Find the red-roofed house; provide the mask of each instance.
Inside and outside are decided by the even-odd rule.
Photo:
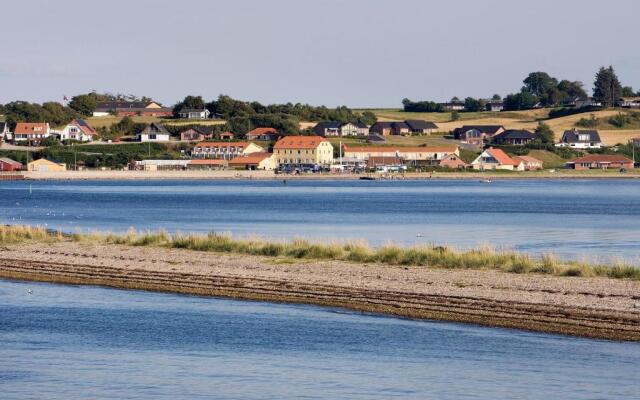
[[[223,140],[233,140],[235,136],[234,133],[230,132],[225,132],[220,134],[220,139]]]
[[[265,127],[260,127],[252,130],[246,134],[246,140],[253,140],[270,141],[277,140],[280,136],[278,132],[275,128]]]
[[[505,170],[514,170],[516,166],[516,162],[502,150],[491,147],[491,148],[484,150],[471,164],[474,170],[494,170],[498,169]]]
[[[601,154],[590,154],[566,163],[565,165],[567,169],[585,170],[586,169],[607,169],[611,168],[618,169],[622,168],[629,169],[635,168],[634,167],[633,161],[621,155]]]
[[[86,142],[91,141],[98,135],[94,128],[89,125],[85,120],[81,119],[74,119],[73,121],[66,125],[64,129],[60,132],[60,140],[74,140],[82,142]]]
[[[253,170],[274,170],[276,165],[273,153],[261,152],[259,153],[253,153],[246,155],[236,157],[229,161],[229,167],[231,168]]]
[[[1,159],[0,157],[0,171],[18,171],[23,169],[23,165],[19,162],[16,161],[9,158],[2,157]]]
[[[520,156],[512,157],[516,164],[515,167],[516,170],[520,171],[543,170],[543,162],[533,157],[524,155],[525,156]]]
[[[14,134],[14,142],[27,142],[31,144],[37,145],[43,140],[50,136],[50,129],[49,124],[45,122],[41,123],[27,123],[19,122],[16,126]]]
[[[468,164],[463,160],[457,154],[451,153],[441,160],[439,166],[446,168],[455,169],[464,169],[468,167]]]
[[[331,143],[324,138],[319,136],[285,136],[278,140],[274,146],[274,153],[277,166],[330,166],[333,160],[333,147]]]

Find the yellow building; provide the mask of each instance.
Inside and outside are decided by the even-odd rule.
[[[57,172],[66,171],[66,164],[62,163],[56,163],[52,161],[43,158],[41,159],[35,160],[27,164],[27,170],[34,172]]]
[[[332,164],[333,160],[333,147],[331,143],[322,137],[316,136],[285,136],[276,142],[274,146],[274,155],[277,168],[284,165],[291,166],[328,166]]]

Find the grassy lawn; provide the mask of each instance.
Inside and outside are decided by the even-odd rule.
[[[531,150],[528,155],[537,159],[544,162],[543,163],[544,168],[564,168],[566,162],[569,161],[564,159],[556,154],[550,152],[545,150]]]
[[[205,120],[176,120],[168,118],[155,117],[151,116],[133,116],[132,118],[134,122],[139,123],[153,123],[151,122],[161,123],[165,125],[188,125],[192,124],[205,125],[217,125],[227,123],[223,120],[213,120],[209,119]],[[86,121],[95,128],[105,127],[109,127],[113,124],[118,122],[124,117],[112,116],[105,116],[103,117],[92,117],[86,118]]]
[[[548,117],[549,109],[539,109],[537,110],[531,110],[512,112],[459,112],[460,121],[484,119],[496,119],[519,120],[534,121]],[[437,112],[405,112],[400,109],[359,109],[354,111],[358,112],[369,111],[374,113],[381,121],[390,120],[422,119],[437,122],[451,122],[451,112],[435,113]]]

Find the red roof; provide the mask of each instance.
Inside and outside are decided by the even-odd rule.
[[[229,165],[238,165],[253,164],[257,164],[267,158],[272,156],[272,153],[262,152],[258,153],[253,153],[243,156],[235,157],[229,161]]]
[[[274,146],[274,149],[316,149],[322,142],[326,142],[327,140],[319,136],[285,136],[277,141]]]
[[[517,165],[517,163],[502,150],[500,149],[492,148],[485,150],[502,165]]]
[[[81,119],[75,119],[68,125],[74,125],[78,127],[84,134],[89,136],[93,136],[97,135],[97,133],[94,128],[89,125],[85,120]]]
[[[448,153],[454,153],[458,149],[457,146],[437,146],[432,147],[422,146],[351,146],[343,145],[344,151],[347,152],[361,152],[365,153],[386,152],[413,153],[441,153],[439,152]]]
[[[275,128],[269,127],[260,127],[254,129],[247,133],[247,136],[255,136],[269,134],[278,134],[277,130]]]
[[[585,156],[571,161],[571,163],[632,163],[633,161],[624,156],[620,155],[600,154],[590,154]]]
[[[15,134],[43,134],[48,132],[48,123],[26,123],[20,122],[16,124]]]
[[[245,148],[247,147],[252,143],[248,142],[228,142],[224,141],[226,142],[200,142],[196,144],[196,147],[243,147]]]

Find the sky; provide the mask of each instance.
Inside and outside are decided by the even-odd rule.
[[[66,96],[93,91],[145,95],[170,106],[187,95],[202,95],[208,102],[221,94],[250,101],[308,103],[316,105],[362,107],[400,107],[402,99],[444,101],[454,97],[486,97],[518,91],[529,71],[545,71],[560,79],[581,80],[590,91],[596,70],[602,65],[613,65],[624,85],[640,88],[640,53],[638,49],[638,20],[640,0],[482,0],[431,1],[427,0],[250,0],[217,1],[197,0],[114,0],[98,2],[82,0],[23,0],[3,2],[0,27],[0,103],[18,100],[37,102],[62,100]]]

